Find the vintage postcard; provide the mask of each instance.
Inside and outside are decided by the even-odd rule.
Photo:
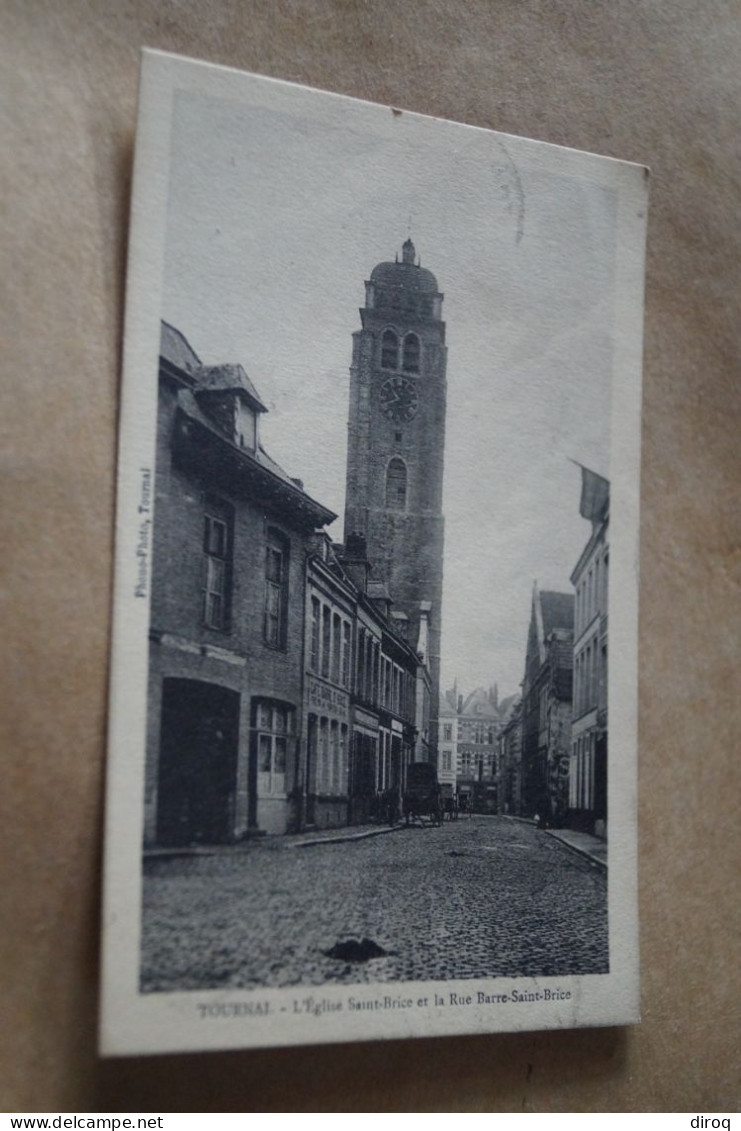
[[[101,1048],[109,1055],[629,1023],[639,1015],[636,889],[636,750],[640,385],[647,174],[645,168],[152,52],[144,52],[137,137],[124,349],[106,834]]]

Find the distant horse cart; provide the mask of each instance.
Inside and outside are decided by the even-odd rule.
[[[435,767],[428,762],[411,763],[407,768],[407,778],[402,800],[402,813],[407,824],[428,818],[432,825],[441,825],[443,818],[443,801]]]

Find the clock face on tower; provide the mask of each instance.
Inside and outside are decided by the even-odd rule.
[[[380,402],[381,408],[385,415],[394,421],[401,422],[411,421],[417,413],[419,401],[418,393],[414,382],[404,377],[395,376],[385,380],[380,389]]]

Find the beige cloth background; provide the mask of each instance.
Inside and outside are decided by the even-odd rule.
[[[3,878],[1,1099],[4,1111],[147,1111],[739,1110],[738,872],[739,410],[738,349],[740,10],[731,0],[316,0],[0,0],[3,109],[2,433],[4,670]],[[139,47],[146,44],[445,117],[646,163],[653,171],[648,252],[641,575],[640,812],[643,1024],[637,1028],[97,1062],[95,1046],[100,850],[118,383],[128,203]]]

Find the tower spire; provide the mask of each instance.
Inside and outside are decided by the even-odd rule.
[[[416,252],[415,247],[411,239],[412,238],[407,238],[402,247],[402,261],[406,264],[414,264]]]

